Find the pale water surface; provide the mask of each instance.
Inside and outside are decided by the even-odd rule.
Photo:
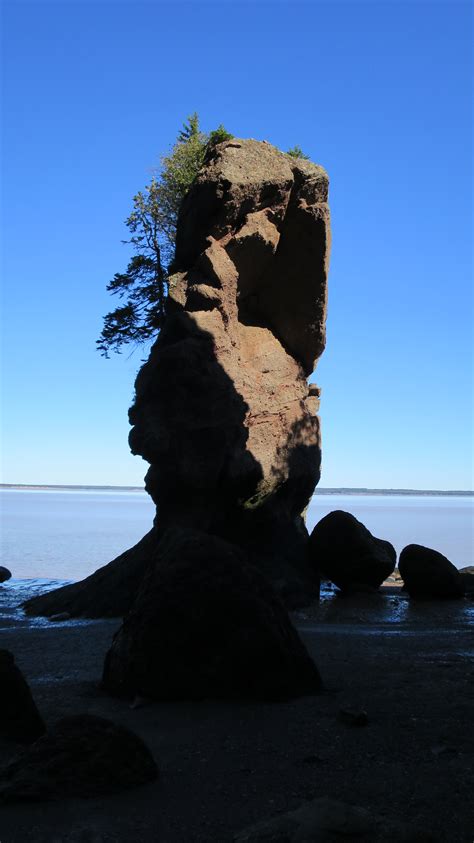
[[[135,543],[151,528],[155,508],[145,492],[104,491],[8,490],[0,490],[1,520],[1,563],[11,570],[15,579],[41,579],[80,580]],[[418,543],[433,547],[443,553],[459,568],[474,563],[473,498],[458,496],[332,495],[317,494],[308,508],[307,524],[310,531],[318,520],[332,510],[341,509],[352,513],[377,536],[391,541],[399,552],[408,543]]]

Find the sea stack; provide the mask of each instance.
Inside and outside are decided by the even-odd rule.
[[[212,147],[179,212],[174,269],[170,277],[166,320],[149,357],[137,376],[135,400],[130,411],[132,451],[150,463],[145,486],[157,506],[155,525],[144,544],[146,557],[135,547],[130,553],[130,563],[140,579],[150,557],[150,546],[170,528],[198,530],[237,545],[266,576],[288,606],[305,605],[319,594],[319,580],[308,562],[308,536],[303,516],[320,476],[319,390],[307,382],[324,348],[330,234],[327,173],[321,166],[283,153],[266,142],[232,139]],[[117,563],[112,563],[81,584],[29,602],[28,610],[48,614],[60,611],[87,615],[94,591],[108,589],[116,600]],[[122,573],[128,556],[118,558]],[[125,597],[131,604],[136,592]]]

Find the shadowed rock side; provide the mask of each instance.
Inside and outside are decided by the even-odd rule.
[[[16,742],[27,743],[35,741],[45,730],[45,726],[32,696],[29,686],[15,662],[13,654],[4,649],[0,649],[0,736]]]
[[[436,598],[440,599],[459,598],[465,594],[465,587],[461,575],[455,566],[443,555],[437,551],[420,545],[412,544],[407,546],[402,550],[399,560],[399,570],[404,582],[404,588],[412,598],[425,599]]]
[[[304,605],[318,594],[319,583],[307,560],[307,533],[302,516],[320,476],[320,441],[317,388],[306,383],[325,344],[326,286],[330,243],[327,175],[320,166],[288,157],[270,145],[252,140],[231,140],[214,147],[182,205],[178,222],[174,275],[170,277],[166,321],[146,363],[136,379],[136,399],[130,411],[132,452],[150,462],[145,486],[157,506],[156,539],[170,526],[189,527],[217,535],[245,549],[290,606]],[[28,611],[45,612],[44,597],[29,602]],[[64,601],[49,600],[47,614],[65,610]],[[116,575],[107,568],[100,581],[89,582],[92,590]],[[87,614],[87,592],[82,590],[80,614]],[[130,607],[135,591],[125,599]]]
[[[128,729],[104,718],[86,714],[68,717],[57,722],[53,728],[8,765],[0,770],[0,803],[58,800],[70,797],[92,798],[107,795],[153,781],[158,775],[156,764],[149,750],[140,738]]]
[[[474,566],[465,566],[459,570],[459,575],[461,579],[461,584],[464,590],[464,594],[471,599],[474,599]]]
[[[177,528],[168,530],[161,540],[155,557],[143,581],[133,606],[116,635],[105,662],[103,684],[111,693],[132,698],[138,696],[159,700],[218,698],[250,698],[278,700],[321,691],[321,681],[318,671],[293,627],[283,606],[265,577],[249,563],[244,552],[222,540],[198,531]]]
[[[309,541],[311,559],[317,570],[343,591],[353,591],[377,588],[393,573],[396,563],[396,552],[393,546],[387,541],[373,536],[368,529],[351,514],[346,512],[337,510],[330,513],[318,522],[314,528]]]
[[[157,530],[152,529],[133,547],[126,551],[107,565],[102,567],[85,579],[77,583],[73,583],[31,599],[25,603],[24,609],[28,614],[50,616],[66,612],[71,617],[81,616],[90,618],[111,617],[120,617],[128,611],[158,542]]]

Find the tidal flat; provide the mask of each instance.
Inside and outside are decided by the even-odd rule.
[[[474,738],[471,727],[474,698],[473,602],[466,600],[414,603],[395,586],[384,585],[379,593],[341,597],[325,585],[320,604],[292,614],[293,621],[320,670],[326,688],[323,694],[278,704],[212,701],[144,704],[136,708],[106,695],[100,688],[103,659],[120,620],[50,622],[43,619],[25,619],[17,605],[25,595],[25,584],[12,581],[2,586],[3,604],[10,606],[1,623],[2,646],[12,650],[47,724],[67,715],[85,713],[107,717],[134,730],[152,750],[161,774],[157,782],[108,798],[3,806],[0,811],[0,838],[3,843],[103,843],[141,840],[145,843],[226,843],[245,827],[298,807],[301,803],[324,795],[364,808],[391,821],[401,821],[416,835],[405,839],[471,843],[474,824],[472,781]],[[365,723],[357,728],[340,715],[347,710],[366,713]],[[3,763],[17,752],[12,744],[0,743]]]

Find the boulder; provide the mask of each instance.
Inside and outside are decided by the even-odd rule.
[[[29,743],[36,740],[45,730],[45,726],[34,701],[28,685],[21,672],[15,663],[12,653],[4,649],[0,649],[0,737],[23,743]]]
[[[6,567],[0,566],[0,584],[10,579],[12,575],[11,573]]]
[[[201,532],[176,528],[168,530],[161,541],[152,564],[148,570],[133,606],[116,635],[105,660],[103,684],[111,693],[132,698],[137,696],[160,700],[172,700],[214,698],[286,699],[304,694],[314,694],[321,690],[321,680],[317,670],[289,619],[286,610],[263,575],[249,563],[242,550],[220,539]]]
[[[34,743],[20,756],[0,771],[0,803],[52,800],[68,797],[96,797],[110,794],[157,779],[158,771],[152,755],[140,738],[131,731],[104,718],[83,714],[69,717],[59,721],[54,728]]]
[[[310,538],[310,554],[311,562],[322,575],[329,579],[341,590],[350,591],[369,588],[377,588],[394,572],[396,561],[396,551],[388,541],[374,537],[367,528],[351,514],[343,511],[333,511],[316,524]]]
[[[465,595],[470,598],[474,597],[474,566],[466,566],[458,570],[461,580]]]
[[[404,582],[404,588],[412,598],[458,598],[464,596],[464,589],[462,579],[456,567],[443,555],[437,551],[417,544],[407,545],[402,551],[399,560],[399,570]]]

